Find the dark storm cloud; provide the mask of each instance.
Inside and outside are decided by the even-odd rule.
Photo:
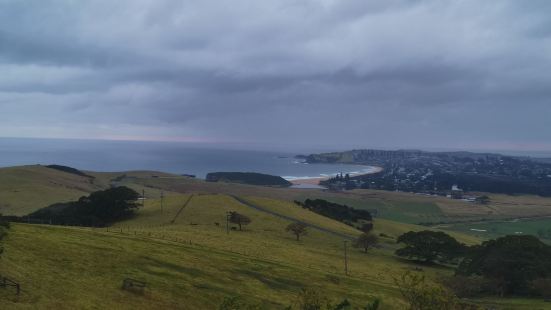
[[[236,141],[297,145],[409,147],[478,147],[532,145],[538,148],[550,147],[551,130],[547,124],[551,94],[551,6],[548,1],[334,1],[330,0],[290,1],[54,1],[28,1],[0,0],[0,134],[4,136],[37,136]]]

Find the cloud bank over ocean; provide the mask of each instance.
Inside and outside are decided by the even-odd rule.
[[[0,130],[1,136],[53,137],[273,144],[295,146],[366,147],[430,147],[551,150],[549,124],[551,88],[551,3],[547,1],[305,1],[172,1],[168,0],[74,1],[53,0],[35,1],[7,1],[0,1]]]

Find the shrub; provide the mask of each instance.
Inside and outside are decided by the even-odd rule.
[[[302,289],[297,296],[294,301],[290,309],[303,310],[327,310],[332,308],[329,300],[324,294],[317,290],[311,289]]]
[[[408,310],[440,310],[444,309],[449,310],[476,309],[478,307],[461,303],[455,294],[449,290],[439,285],[426,283],[424,276],[406,272],[399,278],[395,278],[394,280],[402,296],[408,304]]]
[[[302,289],[293,301],[291,306],[284,309],[289,310],[350,310],[354,309],[377,310],[381,304],[381,300],[378,298],[374,298],[364,307],[359,307],[355,306],[346,298],[334,305],[328,297],[327,299],[325,292],[314,289]]]
[[[263,309],[258,305],[256,304],[252,304],[245,301],[241,298],[237,296],[234,296],[230,297],[225,297],[221,304],[219,305],[218,309],[221,310],[258,310]]]

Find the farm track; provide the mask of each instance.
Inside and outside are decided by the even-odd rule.
[[[326,233],[342,238],[349,240],[355,240],[356,238],[352,236],[334,231],[323,227],[305,222],[292,217],[287,216],[282,214],[251,203],[237,196],[233,195],[228,195],[230,196],[240,203],[255,210],[263,212],[283,219],[301,223],[309,227],[320,231]]]
[[[170,223],[173,224],[174,224],[176,220],[179,216],[181,213],[189,203],[192,199],[194,195],[195,194],[191,194],[183,205],[178,211]]]

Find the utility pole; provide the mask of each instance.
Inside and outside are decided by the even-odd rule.
[[[349,242],[345,240],[344,243],[344,261],[345,271],[345,275],[348,275],[348,264],[347,247],[347,242]]]
[[[226,214],[226,231],[228,235],[229,233],[229,220],[231,215],[230,211],[227,211]]]
[[[142,189],[142,208],[145,207],[145,189]]]
[[[161,191],[161,201],[160,203],[161,213],[163,213],[163,207],[164,193],[165,192]]]

